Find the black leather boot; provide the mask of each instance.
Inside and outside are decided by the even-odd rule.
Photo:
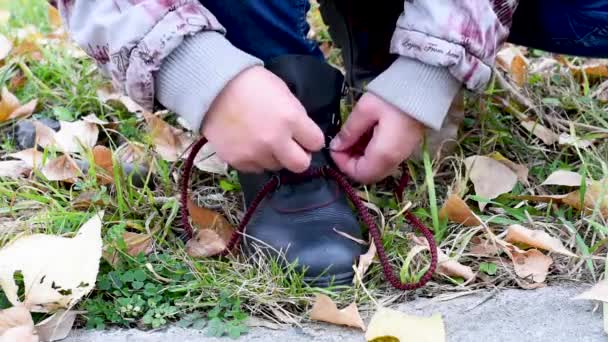
[[[334,181],[324,178],[316,178],[291,184],[283,184],[263,201],[245,229],[244,250],[250,256],[260,253],[273,257],[280,256],[282,262],[296,262],[305,272],[305,281],[315,286],[342,285],[352,283],[353,273],[352,265],[363,251],[359,244],[337,233],[338,230],[360,240],[362,234],[360,225],[345,196]],[[321,128],[325,134],[327,143],[339,130],[340,102],[343,86],[343,77],[341,73],[326,63],[310,56],[288,55],[277,58],[266,65],[267,69],[282,78],[306,109],[308,114]],[[278,175],[289,176],[291,172],[283,170],[278,173],[250,174],[240,172],[239,176],[247,207],[257,193],[270,178]],[[320,152],[313,153],[311,167],[327,166],[332,163],[328,152],[326,148]]]

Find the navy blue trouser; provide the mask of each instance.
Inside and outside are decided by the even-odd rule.
[[[513,25],[509,42],[558,53],[594,57],[608,57],[608,0],[521,0],[513,20]],[[309,27],[306,18],[310,6],[308,0],[200,0],[226,28],[228,39],[239,48],[266,61],[282,54],[307,54],[323,57],[317,43],[307,38]],[[388,53],[390,40],[397,18],[403,10],[403,0],[385,0],[373,2],[358,0],[319,0],[324,21],[330,26],[330,32],[334,41],[342,50],[349,83],[356,85],[361,78],[367,80],[385,69],[396,58]]]

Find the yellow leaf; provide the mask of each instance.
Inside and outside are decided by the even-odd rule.
[[[359,328],[365,332],[365,325],[360,315],[355,303],[352,303],[344,309],[339,310],[334,302],[327,296],[323,294],[318,294],[313,305],[310,317],[313,320],[321,321],[338,325],[344,325]]]
[[[18,271],[22,272],[25,291],[25,300],[23,304],[34,312],[49,312],[71,307],[94,288],[102,250],[101,231],[103,212],[96,214],[82,226],[76,236],[72,238],[41,234],[36,234],[20,238],[0,250],[0,285],[8,300],[14,305],[19,305],[18,287],[14,280],[14,273]]]
[[[60,14],[58,10],[53,6],[49,4],[48,7],[48,14],[49,22],[52,27],[56,29],[61,27],[62,25],[62,19]]]
[[[517,224],[513,224],[508,227],[507,233],[505,241],[512,243],[519,243],[549,251],[569,256],[576,256],[575,254],[566,249],[560,240],[551,236],[546,232],[539,230],[532,230]]]
[[[483,156],[472,156],[465,159],[465,164],[470,178],[474,185],[475,191],[477,195],[486,199],[491,200],[503,194],[511,191],[517,182],[517,175],[509,168],[497,160]],[[480,211],[483,210],[486,204],[479,202]]]
[[[13,112],[20,107],[20,103],[18,99],[5,87],[2,88],[0,103],[0,122],[3,122],[9,119]]]
[[[444,205],[439,214],[442,219],[446,218],[452,222],[458,223],[469,227],[474,226],[478,226],[482,224],[465,202],[457,194],[452,194],[447,200]]]
[[[446,333],[442,317],[439,313],[429,317],[419,317],[410,315],[388,308],[380,307],[373,317],[366,332],[365,337],[368,342],[394,341],[403,342],[442,342],[446,341]]]
[[[189,255],[193,257],[206,257],[216,255],[223,251],[226,247],[234,232],[232,225],[227,221],[225,217],[211,210],[197,206],[193,201],[189,200],[188,207],[192,222],[195,226],[195,234],[193,238],[186,243],[186,250]]]

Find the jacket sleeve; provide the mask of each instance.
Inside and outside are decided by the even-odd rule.
[[[495,58],[498,49],[508,36],[512,17],[517,5],[518,0],[405,0],[404,12],[398,20],[397,27],[391,42],[391,52],[401,56],[385,72],[369,84],[368,90],[376,94],[432,128],[439,129],[444,119],[450,104],[463,83],[468,89],[476,91],[482,90],[490,79]]]
[[[103,72],[112,79],[113,85],[148,110],[152,110],[155,97],[162,104],[184,118],[194,129],[198,129],[207,110],[216,96],[231,79],[247,67],[263,64],[260,60],[243,52],[230,44],[224,37],[225,30],[213,15],[196,0],[58,0],[59,9],[69,32],[76,43],[95,59]]]

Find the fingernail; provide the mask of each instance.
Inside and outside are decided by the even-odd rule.
[[[339,136],[335,136],[330,143],[330,149],[333,150],[337,150],[341,147],[342,143],[342,142]]]

